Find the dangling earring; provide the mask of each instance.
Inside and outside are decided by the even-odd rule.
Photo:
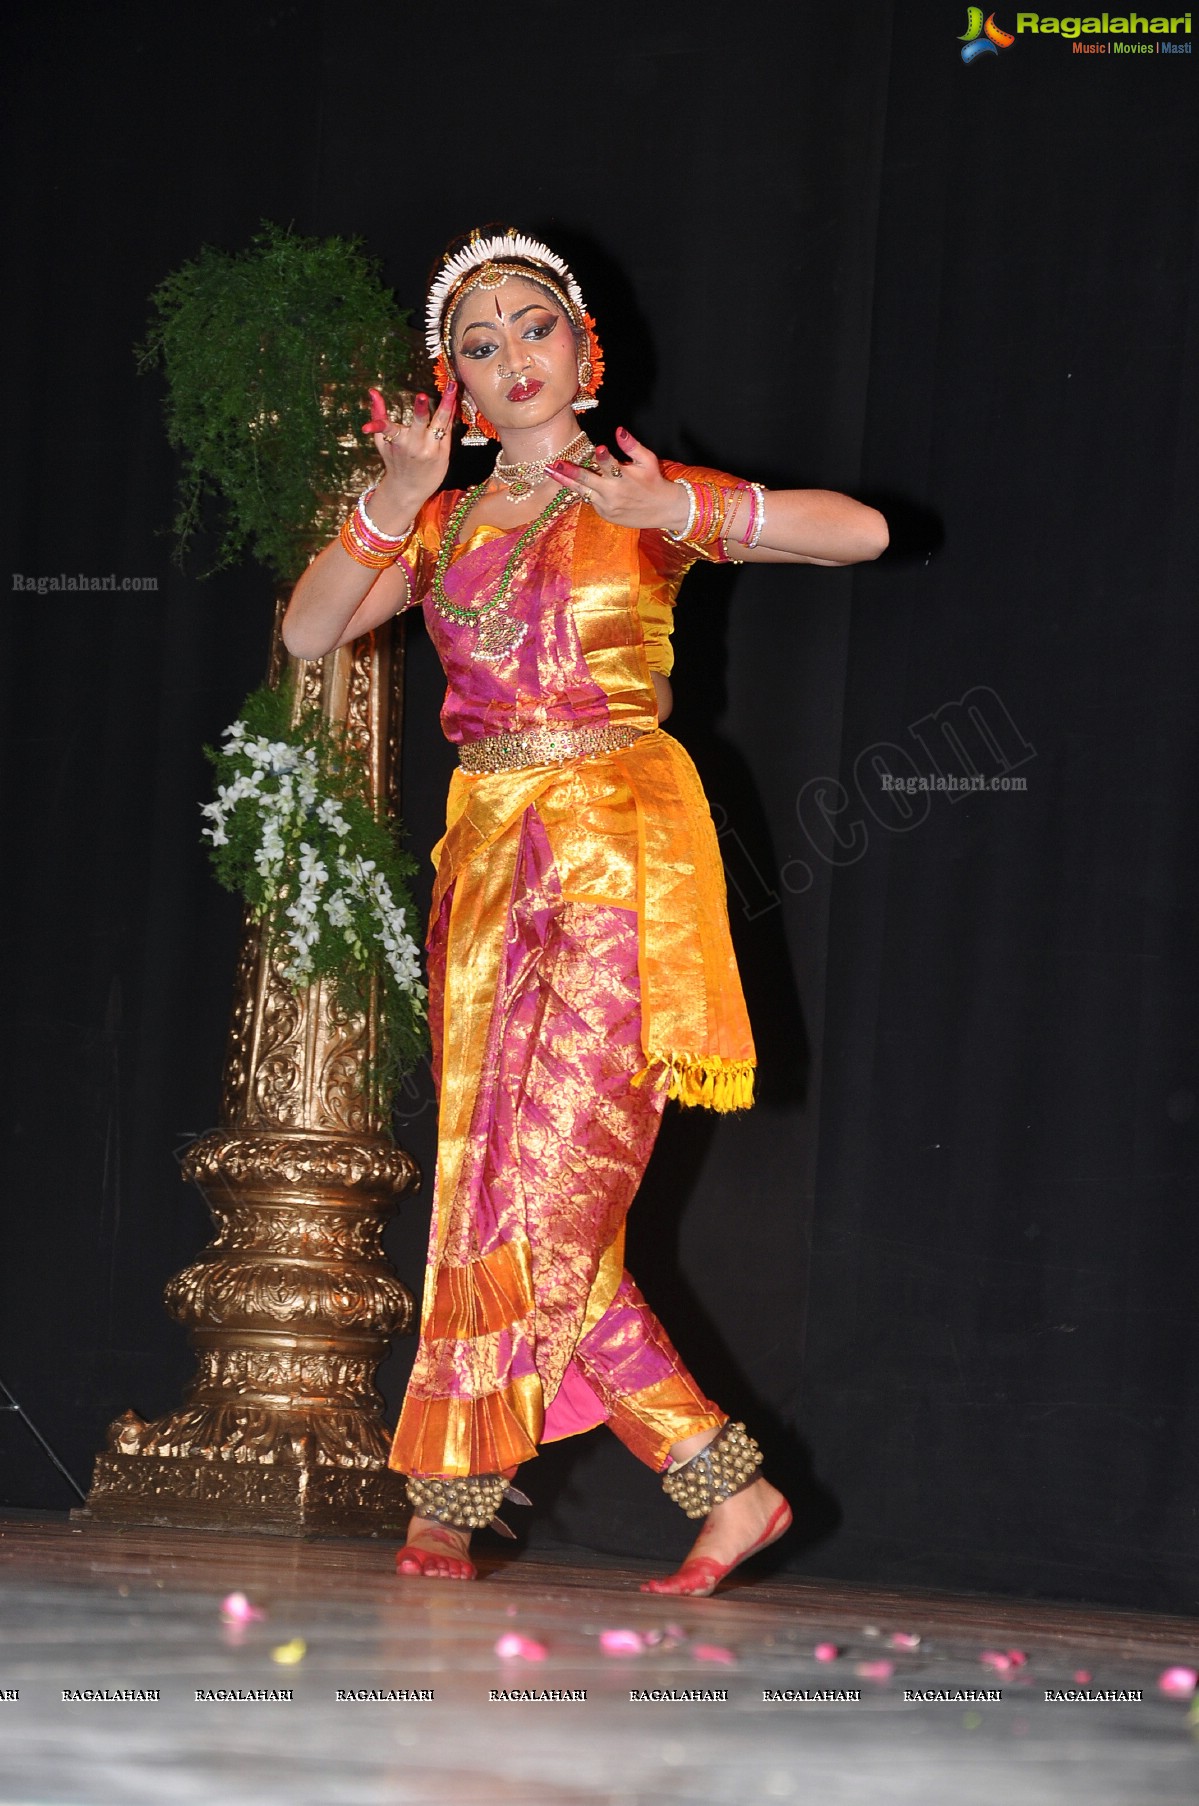
[[[586,387],[592,381],[593,369],[590,358],[584,357],[579,361],[578,368],[579,393],[571,405],[574,412],[581,413],[598,405],[596,398],[586,393]]]
[[[461,403],[461,410],[467,429],[460,442],[465,446],[485,446],[488,442],[486,437],[479,429],[477,423],[477,408],[471,397],[464,392]]]

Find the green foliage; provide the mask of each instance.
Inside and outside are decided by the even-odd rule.
[[[410,929],[416,916],[407,881],[416,865],[397,845],[391,826],[374,812],[365,763],[340,730],[312,707],[293,725],[291,687],[259,688],[248,697],[238,720],[226,729],[221,749],[205,748],[217,778],[217,801],[203,806],[215,874],[225,888],[242,893],[284,975],[298,986],[328,978],[343,1010],[365,1013],[373,986],[378,988],[378,1047],[366,1080],[378,1103],[386,1103],[403,1076],[427,1050],[426,988],[420,981],[419,950]]]
[[[180,563],[198,526],[204,498],[214,494],[224,505],[224,529],[213,570],[227,566],[247,549],[284,582],[298,577],[315,542],[331,536],[346,497],[362,489],[379,469],[370,438],[361,434],[371,384],[393,392],[410,377],[415,359],[416,337],[357,240],[308,238],[266,222],[247,250],[234,255],[208,246],[153,291],[150,330],[138,353],[141,369],[161,365],[167,381],[166,415],[170,440],[184,457],[174,526]]]

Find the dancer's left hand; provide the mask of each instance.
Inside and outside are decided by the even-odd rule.
[[[685,526],[689,513],[688,497],[681,487],[663,475],[657,457],[622,426],[617,428],[615,437],[628,462],[619,461],[603,446],[597,448],[594,471],[568,461],[549,462],[545,468],[562,486],[579,495],[604,518],[614,523],[639,528],[679,531]]]

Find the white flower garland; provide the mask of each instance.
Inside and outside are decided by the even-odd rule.
[[[201,832],[214,848],[230,844],[228,830],[233,813],[247,803],[257,811],[259,834],[253,857],[268,902],[278,898],[288,877],[293,878],[296,893],[283,912],[289,924],[282,937],[287,953],[279,968],[289,981],[302,985],[314,974],[314,951],[327,927],[340,933],[360,964],[369,965],[373,954],[357,932],[354,904],[365,905],[384,959],[397,986],[410,997],[415,1013],[423,1017],[428,992],[420,977],[420,949],[408,930],[406,915],[376,861],[351,853],[352,829],[337,798],[320,794],[319,758],[315,747],[300,748],[251,733],[240,719],[224,730],[222,756],[236,756],[248,766],[228,784],[218,785],[216,800],[200,807],[212,825]],[[309,840],[300,837],[314,817],[340,840],[334,878]],[[288,847],[298,844],[299,858],[288,873]]]

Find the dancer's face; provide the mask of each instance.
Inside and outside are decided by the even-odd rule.
[[[456,372],[481,412],[499,429],[543,425],[572,403],[578,391],[578,351],[573,326],[554,297],[537,283],[514,275],[496,289],[474,288],[459,305],[453,323],[451,339]]]

